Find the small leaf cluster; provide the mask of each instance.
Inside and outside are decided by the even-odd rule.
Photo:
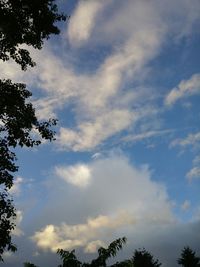
[[[32,46],[32,47],[37,49],[41,49],[43,44],[43,40],[49,38],[51,34],[59,34],[60,30],[54,23],[64,20],[66,20],[66,16],[62,13],[58,13],[58,8],[54,0],[36,0],[32,1],[28,0],[0,0],[0,59],[6,61],[12,58],[16,63],[20,64],[22,69],[26,70],[27,66],[35,67],[35,63],[32,59],[28,50],[23,48],[22,45]]]

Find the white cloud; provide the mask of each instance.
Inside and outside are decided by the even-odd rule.
[[[200,166],[194,166],[186,175],[186,176],[189,181],[191,181],[195,178],[199,178],[200,180]]]
[[[21,190],[21,184],[22,184],[24,179],[22,177],[18,176],[17,176],[15,180],[13,185],[9,191],[11,194],[18,196],[20,194]]]
[[[170,145],[171,147],[178,146],[184,147],[189,146],[194,146],[198,144],[200,140],[200,132],[196,132],[198,133],[192,134],[192,133],[187,136],[186,138],[180,139],[181,138],[173,140]]]
[[[135,80],[145,72],[144,67],[159,51],[163,38],[164,32],[161,31],[160,15],[155,12],[151,4],[141,4],[140,11],[144,13],[147,8],[152,19],[150,27],[148,21],[144,21],[141,28],[134,32],[130,25],[129,29],[129,33],[121,45],[113,48],[111,52],[93,72],[81,74],[75,70],[73,63],[67,62],[55,56],[52,51],[46,47],[40,52],[32,52],[33,57],[38,64],[30,73],[34,76],[29,80],[32,86],[42,88],[48,96],[34,102],[37,111],[37,115],[42,119],[51,116],[55,116],[58,111],[64,109],[70,103],[75,120],[74,129],[61,127],[57,145],[58,144],[63,148],[75,150],[89,150],[93,149],[110,137],[134,126],[136,121],[142,117],[143,110],[148,108],[152,104],[148,97],[144,96],[144,90],[130,89],[123,90],[124,85],[130,81]],[[100,6],[106,6],[105,2],[101,1],[90,1],[84,2],[80,1],[77,10],[72,18],[69,27],[69,31],[72,31],[72,25],[80,14],[84,14],[89,12],[88,18],[90,22],[83,33],[88,32],[79,39],[90,38],[86,36],[91,30],[96,11],[99,11]],[[133,21],[132,15],[129,14],[130,23],[139,25],[141,18],[137,17],[139,21]],[[78,22],[74,28],[85,26],[87,24]],[[106,27],[102,21],[101,24],[102,32],[104,32]],[[143,102],[143,105],[136,105],[136,101]],[[126,17],[125,9],[123,15]],[[78,28],[74,32],[81,30]],[[146,113],[147,118],[150,115]],[[156,14],[157,20],[154,19]],[[80,36],[76,34],[72,36]]]
[[[64,180],[69,183],[79,187],[85,187],[89,184],[91,177],[91,172],[90,168],[86,165],[82,164],[78,164],[74,166],[64,167],[66,166],[57,166],[55,169],[55,171],[56,175]]]
[[[85,248],[84,252],[85,251],[87,253],[95,253],[99,247],[106,247],[106,244],[100,240],[94,240],[96,241],[89,242]]]
[[[24,235],[24,233],[20,228],[20,224],[23,218],[23,214],[21,210],[17,210],[16,213],[16,218],[15,223],[16,225],[13,231],[12,232],[13,235],[19,237],[23,235]]]
[[[70,18],[68,30],[68,35],[69,39],[73,46],[74,45],[78,45],[88,40],[95,25],[95,20],[98,14],[101,10],[103,6],[103,2],[98,0],[94,0],[92,1],[79,1],[79,2],[74,12]]]
[[[105,243],[99,240],[91,240],[96,238],[101,232],[107,229],[115,229],[119,228],[124,225],[128,225],[133,223],[133,221],[129,214],[121,213],[115,217],[111,217],[99,215],[98,217],[94,218],[89,218],[85,224],[69,225],[65,223],[61,224],[61,226],[48,225],[40,231],[38,231],[32,236],[32,240],[35,242],[38,247],[44,250],[50,250],[54,252],[59,248],[68,250],[73,249],[76,247],[85,247],[85,252],[94,253],[98,247],[105,244]]]
[[[165,104],[167,105],[171,105],[173,104],[180,99],[184,97],[189,96],[196,94],[200,94],[200,75],[199,73],[197,74],[192,75],[190,79],[181,81],[178,86],[172,89],[165,99]]]
[[[99,244],[107,243],[115,237],[125,235],[128,237],[134,232],[138,230],[143,235],[143,230],[153,226],[162,227],[173,224],[175,218],[172,212],[172,205],[167,194],[166,189],[163,185],[152,180],[150,171],[147,166],[142,166],[138,168],[132,165],[127,158],[120,154],[114,152],[104,158],[98,158],[90,162],[85,168],[91,170],[90,184],[81,190],[73,190],[68,192],[69,187],[58,183],[55,176],[55,182],[51,181],[52,190],[49,188],[54,197],[48,197],[53,201],[48,203],[48,207],[44,207],[43,213],[45,226],[34,234],[32,238],[36,244],[40,249],[54,251],[58,248],[69,249],[80,247],[87,252],[93,252]],[[76,176],[79,164],[70,166],[62,167],[61,174],[64,180],[71,172],[70,181],[76,185]],[[46,221],[46,218],[52,218],[52,223],[50,220]],[[63,210],[67,211],[65,216]],[[60,221],[64,222],[61,225]]]
[[[190,208],[191,204],[189,200],[186,200],[182,203],[181,208],[183,211],[186,211]]]
[[[171,142],[170,147],[173,147],[178,146],[185,149],[186,148],[193,148],[195,152],[199,151],[200,145],[199,147],[200,139],[200,132],[196,132],[198,133],[191,133],[185,138],[180,138],[176,139]],[[198,154],[193,160],[192,165],[193,165],[191,169],[187,172],[186,177],[187,178],[189,182],[191,182],[195,179],[200,178],[200,157]]]
[[[60,147],[69,149],[71,147],[74,151],[89,150],[94,148],[98,145],[103,141],[115,134],[125,129],[137,118],[127,110],[112,110],[107,113],[99,115],[100,116],[96,117],[94,122],[90,122],[80,123],[77,131],[64,128],[61,128],[58,136],[57,141]]]
[[[142,111],[155,110],[155,99],[149,97],[150,93],[147,88],[142,90],[134,86],[134,82],[143,81],[148,64],[159,54],[169,33],[176,37],[187,23],[187,29],[192,30],[191,26],[197,18],[198,2],[193,0],[193,5],[188,4],[188,1],[168,1],[166,5],[151,1],[146,2],[140,1],[124,1],[116,4],[114,1],[79,1],[77,6],[69,21],[68,34],[71,43],[81,44],[86,42],[91,45],[84,48],[84,53],[88,53],[88,57],[92,53],[90,49],[95,43],[97,49],[103,45],[109,48],[109,53],[105,54],[100,64],[85,72],[81,62],[74,60],[74,50],[68,47],[67,53],[60,47],[62,57],[55,56],[54,48],[44,47],[42,51],[38,52],[31,50],[33,57],[37,63],[36,67],[25,74],[16,70],[11,63],[0,65],[3,75],[10,72],[12,79],[25,81],[33,88],[40,88],[46,95],[38,100],[34,101],[38,117],[44,119],[55,116],[62,110],[62,117],[61,121],[66,120],[65,111],[68,107],[74,120],[73,127],[61,126],[58,136],[58,146],[63,149],[78,151],[91,150],[102,144],[109,138],[125,131],[134,131],[136,124],[144,124],[143,118],[154,120],[155,114]],[[175,26],[170,16],[172,11],[174,19],[179,15],[181,23]],[[181,88],[198,80],[198,73]],[[155,127],[151,124],[149,131],[154,131]],[[107,17],[108,3],[111,11]],[[94,61],[98,61],[98,56],[96,52]],[[82,53],[81,48],[75,52]]]
[[[131,142],[129,141],[134,142],[135,142],[139,141],[153,137],[160,136],[172,133],[174,131],[170,129],[168,130],[160,130],[148,131],[138,134],[132,135],[128,135],[122,139],[124,140],[122,141]]]

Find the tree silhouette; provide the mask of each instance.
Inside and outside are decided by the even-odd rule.
[[[125,245],[126,241],[126,238],[124,237],[122,238],[117,239],[110,244],[107,249],[102,247],[101,246],[98,250],[98,257],[92,261],[89,265],[84,265],[82,266],[100,267],[100,266],[105,267],[106,265],[106,261],[111,257],[115,257],[118,251],[122,249],[124,243]]]
[[[28,262],[24,262],[24,267],[38,267],[32,263]]]
[[[98,257],[95,259],[90,262],[92,263],[81,263],[77,258],[75,254],[75,250],[72,250],[71,252],[60,249],[58,249],[57,253],[60,255],[63,262],[61,266],[60,264],[59,267],[105,267],[106,265],[106,261],[111,257],[112,257],[116,256],[117,252],[122,249],[123,245],[126,241],[126,238],[124,237],[122,238],[120,238],[114,241],[106,248],[100,247],[98,250]]]
[[[160,264],[159,261],[154,259],[154,258],[149,252],[144,249],[140,250],[135,250],[132,258],[133,266],[136,267],[157,267],[161,266],[161,262]]]
[[[59,254],[63,262],[62,265],[57,266],[60,267],[79,267],[81,266],[81,262],[77,260],[75,253],[75,250],[72,250],[71,252],[63,250],[64,249],[58,249],[57,253]]]
[[[117,262],[114,264],[109,267],[134,267],[133,264],[132,260],[123,260],[125,261]]]
[[[200,258],[194,255],[196,254],[195,251],[194,251],[188,247],[184,247],[184,248],[181,253],[181,257],[178,260],[178,264],[181,265],[185,267],[200,267]]]
[[[12,204],[12,200],[9,197],[6,191],[2,192],[1,191],[0,198],[0,261],[3,260],[1,255],[2,255],[6,247],[7,247],[7,249],[13,252],[16,250],[16,247],[12,244],[11,239],[11,233],[14,228],[15,225],[13,219],[14,221],[15,216],[16,216],[14,208]]]
[[[25,70],[29,64],[30,67],[35,65],[31,58],[28,50],[21,47],[20,45],[24,45],[31,46],[37,49],[41,49],[43,44],[43,40],[49,38],[50,34],[57,34],[60,32],[58,27],[55,24],[56,22],[61,21],[66,19],[66,16],[58,13],[58,9],[56,3],[55,5],[55,0],[36,0],[32,1],[26,0],[1,0],[0,5],[0,24],[1,28],[0,33],[0,57],[3,61],[7,61],[11,58],[21,65],[21,69]]]
[[[14,221],[16,214],[12,199],[8,191],[12,187],[14,174],[18,169],[15,163],[16,157],[13,149],[18,146],[22,146],[32,147],[41,143],[40,138],[49,140],[53,140],[54,133],[51,129],[51,126],[56,124],[56,120],[51,119],[48,121],[39,121],[35,114],[35,110],[31,103],[27,103],[27,99],[31,96],[31,92],[26,89],[26,85],[19,83],[14,83],[10,80],[0,79],[0,235],[0,261],[3,260],[2,255],[5,250],[15,251],[16,249],[11,240],[11,234],[15,225]],[[30,46],[41,50],[44,40],[49,38],[51,34],[58,34],[59,30],[55,23],[66,19],[65,15],[57,13],[59,12],[54,0],[36,0],[32,1],[26,0],[0,0],[0,59],[4,61],[12,59],[21,66],[22,70],[26,70],[28,65],[32,67],[36,64],[32,60],[29,51],[23,45]],[[40,136],[37,140],[33,138],[33,131],[37,131]]]

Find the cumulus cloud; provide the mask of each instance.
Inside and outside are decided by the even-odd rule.
[[[63,179],[67,182],[76,186],[80,187],[84,187],[88,185],[90,181],[91,177],[91,172],[90,168],[87,167],[89,166],[82,164],[78,164],[74,166],[64,167],[66,166],[58,166],[55,168],[55,172],[57,176]]]
[[[39,248],[46,251],[56,251],[58,248],[69,249],[80,247],[86,252],[94,252],[99,245],[108,244],[116,236],[127,235],[140,229],[141,236],[144,229],[154,226],[163,227],[173,224],[176,220],[173,214],[171,202],[169,199],[165,186],[152,180],[152,175],[147,166],[136,167],[130,163],[128,159],[120,153],[113,152],[104,158],[96,158],[86,165],[81,164],[68,166],[56,167],[57,175],[63,178],[63,184],[59,185],[57,181],[58,177],[55,177],[55,182],[50,182],[54,189],[52,193],[56,198],[49,197],[54,203],[48,202],[49,208],[44,206],[44,216],[43,221],[44,227],[39,229],[33,234],[32,239]],[[89,186],[82,187],[82,190],[71,190],[71,194],[65,193],[69,188],[65,181],[75,187],[80,186],[76,179],[76,175],[83,174],[85,170],[91,170]],[[59,218],[62,217],[62,223],[55,218]],[[50,220],[46,221],[46,218],[51,218],[52,224]],[[82,176],[78,176],[78,179],[82,180]]]
[[[181,81],[178,85],[178,86],[172,89],[166,97],[165,100],[165,104],[167,105],[171,105],[178,101],[180,99],[184,97],[190,96],[196,94],[200,94],[200,74],[198,73],[191,76],[190,79]]]
[[[127,214],[122,213],[113,218],[111,217],[99,215],[98,217],[94,218],[89,218],[85,224],[69,225],[64,223],[60,226],[48,225],[42,230],[37,232],[32,236],[32,240],[36,242],[36,245],[40,248],[44,250],[51,250],[52,252],[56,252],[58,248],[63,249],[69,250],[78,247],[84,247],[86,253],[87,252],[92,253],[96,252],[97,247],[106,244],[100,240],[94,240],[90,241],[91,239],[95,239],[103,231],[107,229],[115,229],[120,227],[124,225],[132,224],[133,222],[132,218]]]
[[[100,240],[96,240],[96,241],[89,242],[85,248],[84,252],[85,251],[87,253],[95,253],[99,247],[106,247],[106,244]]]

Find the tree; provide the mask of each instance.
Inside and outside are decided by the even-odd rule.
[[[114,264],[109,267],[134,267],[133,264],[134,263],[130,260],[123,260],[125,261],[117,262]]]
[[[160,264],[159,261],[154,259],[154,258],[149,252],[144,249],[140,250],[135,250],[134,253],[132,260],[133,264],[134,267],[157,267],[161,266],[161,262]]]
[[[2,255],[6,247],[7,247],[7,249],[13,252],[16,250],[16,247],[12,244],[11,239],[11,233],[15,226],[14,221],[13,221],[16,215],[15,212],[15,210],[12,204],[12,200],[8,197],[8,195],[6,191],[0,193],[0,261],[3,260]]]
[[[55,0],[36,0],[32,1],[26,0],[1,0],[0,5],[0,24],[1,28],[0,33],[0,57],[3,61],[7,61],[11,58],[21,65],[21,69],[25,70],[29,64],[31,67],[35,65],[31,58],[28,50],[21,47],[23,45],[31,46],[37,49],[41,49],[43,44],[43,40],[49,38],[50,34],[59,34],[60,30],[55,24],[56,22],[61,21],[66,19],[66,15],[58,13],[58,9],[56,3],[55,5]]]
[[[29,262],[24,262],[24,267],[37,267],[37,266]]]
[[[106,262],[110,257],[114,257],[120,249],[122,249],[123,244],[126,242],[126,238],[124,237],[122,238],[120,238],[114,241],[106,248],[100,247],[98,250],[98,257],[95,259],[90,262],[92,263],[81,263],[77,258],[75,254],[75,250],[72,250],[71,252],[60,249],[58,249],[57,253],[60,255],[63,262],[63,264],[58,266],[61,267],[104,267],[106,266]]]
[[[32,147],[41,143],[41,139],[54,140],[54,133],[51,129],[51,126],[56,124],[56,120],[52,119],[48,121],[39,121],[36,116],[34,108],[31,103],[27,103],[27,99],[31,96],[31,92],[26,89],[26,85],[19,83],[14,83],[10,80],[0,79],[0,187],[0,251],[0,261],[3,260],[2,255],[5,250],[15,251],[16,248],[11,239],[11,234],[15,225],[14,221],[16,213],[11,196],[9,196],[9,190],[13,184],[14,173],[19,169],[16,165],[16,156],[13,149],[18,146],[22,146]],[[26,70],[28,66],[32,67],[36,64],[32,60],[29,51],[23,45],[30,46],[41,50],[44,40],[49,38],[51,34],[59,34],[59,29],[54,23],[67,19],[65,15],[58,13],[58,9],[55,0],[36,0],[32,1],[26,0],[0,0],[0,59],[4,61],[12,59],[21,66],[22,70]],[[33,138],[33,130],[37,132],[41,138],[36,139]]]
[[[63,262],[63,264],[58,266],[59,267],[79,267],[81,266],[81,262],[79,261],[78,260],[75,254],[75,250],[72,250],[71,252],[63,250],[64,249],[58,249],[57,253],[59,254]]]
[[[117,239],[110,244],[107,249],[102,247],[101,246],[98,250],[98,257],[92,261],[89,265],[84,265],[82,266],[99,267],[105,267],[106,265],[106,261],[111,257],[115,257],[118,251],[122,249],[124,243],[125,245],[126,241],[126,238],[125,237]]]
[[[178,260],[178,264],[181,265],[185,267],[199,267],[200,265],[200,258],[195,255],[196,254],[195,251],[194,251],[188,247],[184,247],[184,248],[181,253],[181,257]]]

